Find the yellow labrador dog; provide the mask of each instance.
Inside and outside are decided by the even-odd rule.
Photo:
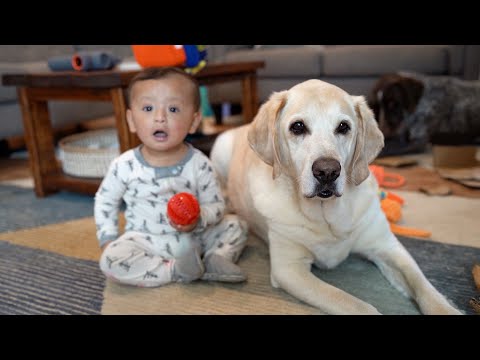
[[[227,187],[228,197],[233,210],[248,221],[251,231],[268,242],[270,255],[272,285],[283,289],[297,298],[330,314],[379,314],[375,307],[317,278],[311,271],[312,264],[322,268],[333,268],[353,253],[360,254],[375,263],[390,283],[405,295],[414,298],[424,314],[460,314],[428,281],[414,260],[391,231],[380,206],[377,184],[369,172],[368,165],[377,155],[383,146],[383,137],[372,114],[363,97],[350,95],[338,87],[319,80],[309,80],[293,87],[287,91],[277,92],[263,105],[252,123],[226,132],[219,136],[213,147],[211,157],[220,179]]]

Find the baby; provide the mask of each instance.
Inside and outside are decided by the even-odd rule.
[[[232,214],[225,215],[225,202],[210,160],[202,152],[185,142],[186,135],[195,133],[201,121],[199,86],[195,78],[176,67],[146,68],[132,79],[128,92],[127,120],[130,131],[139,137],[141,145],[122,154],[112,162],[95,197],[94,212],[99,243],[103,251],[100,261],[100,268],[107,277],[121,283],[149,287],[159,286],[173,282],[190,282],[197,279],[231,282],[240,282],[246,280],[246,275],[236,263],[244,247],[247,237],[247,223]],[[168,219],[167,204],[172,195],[186,191],[195,196],[200,205],[200,216],[191,224],[179,225]],[[119,235],[118,218],[122,198],[126,203],[125,216],[126,222],[125,233]]]

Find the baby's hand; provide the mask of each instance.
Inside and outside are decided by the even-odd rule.
[[[181,232],[191,232],[196,226],[200,216],[200,207],[197,198],[190,193],[182,192],[176,194],[169,199],[167,206],[167,216],[172,227]]]
[[[197,225],[199,218],[196,218],[198,219],[194,222],[190,224],[186,225],[181,225],[173,223],[171,220],[169,221],[171,226],[180,232],[190,232],[194,230]]]

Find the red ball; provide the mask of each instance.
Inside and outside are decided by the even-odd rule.
[[[167,213],[169,217],[172,222],[178,225],[188,225],[194,223],[198,218],[200,214],[200,207],[196,197],[189,193],[183,192],[175,195],[171,197],[167,205]]]

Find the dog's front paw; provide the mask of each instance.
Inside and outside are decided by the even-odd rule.
[[[428,315],[465,315],[461,311],[456,308],[448,301],[442,296],[436,298],[432,301],[421,304],[421,309],[423,314]]]
[[[355,298],[354,301],[350,301],[341,308],[338,308],[332,313],[342,315],[382,315],[375,307],[368,303]]]
[[[437,307],[436,306],[430,314],[433,315],[465,315],[461,311],[450,305],[446,305],[448,306]]]
[[[365,309],[362,309],[362,312],[359,313],[359,315],[382,315],[375,307],[369,304],[366,304]]]

